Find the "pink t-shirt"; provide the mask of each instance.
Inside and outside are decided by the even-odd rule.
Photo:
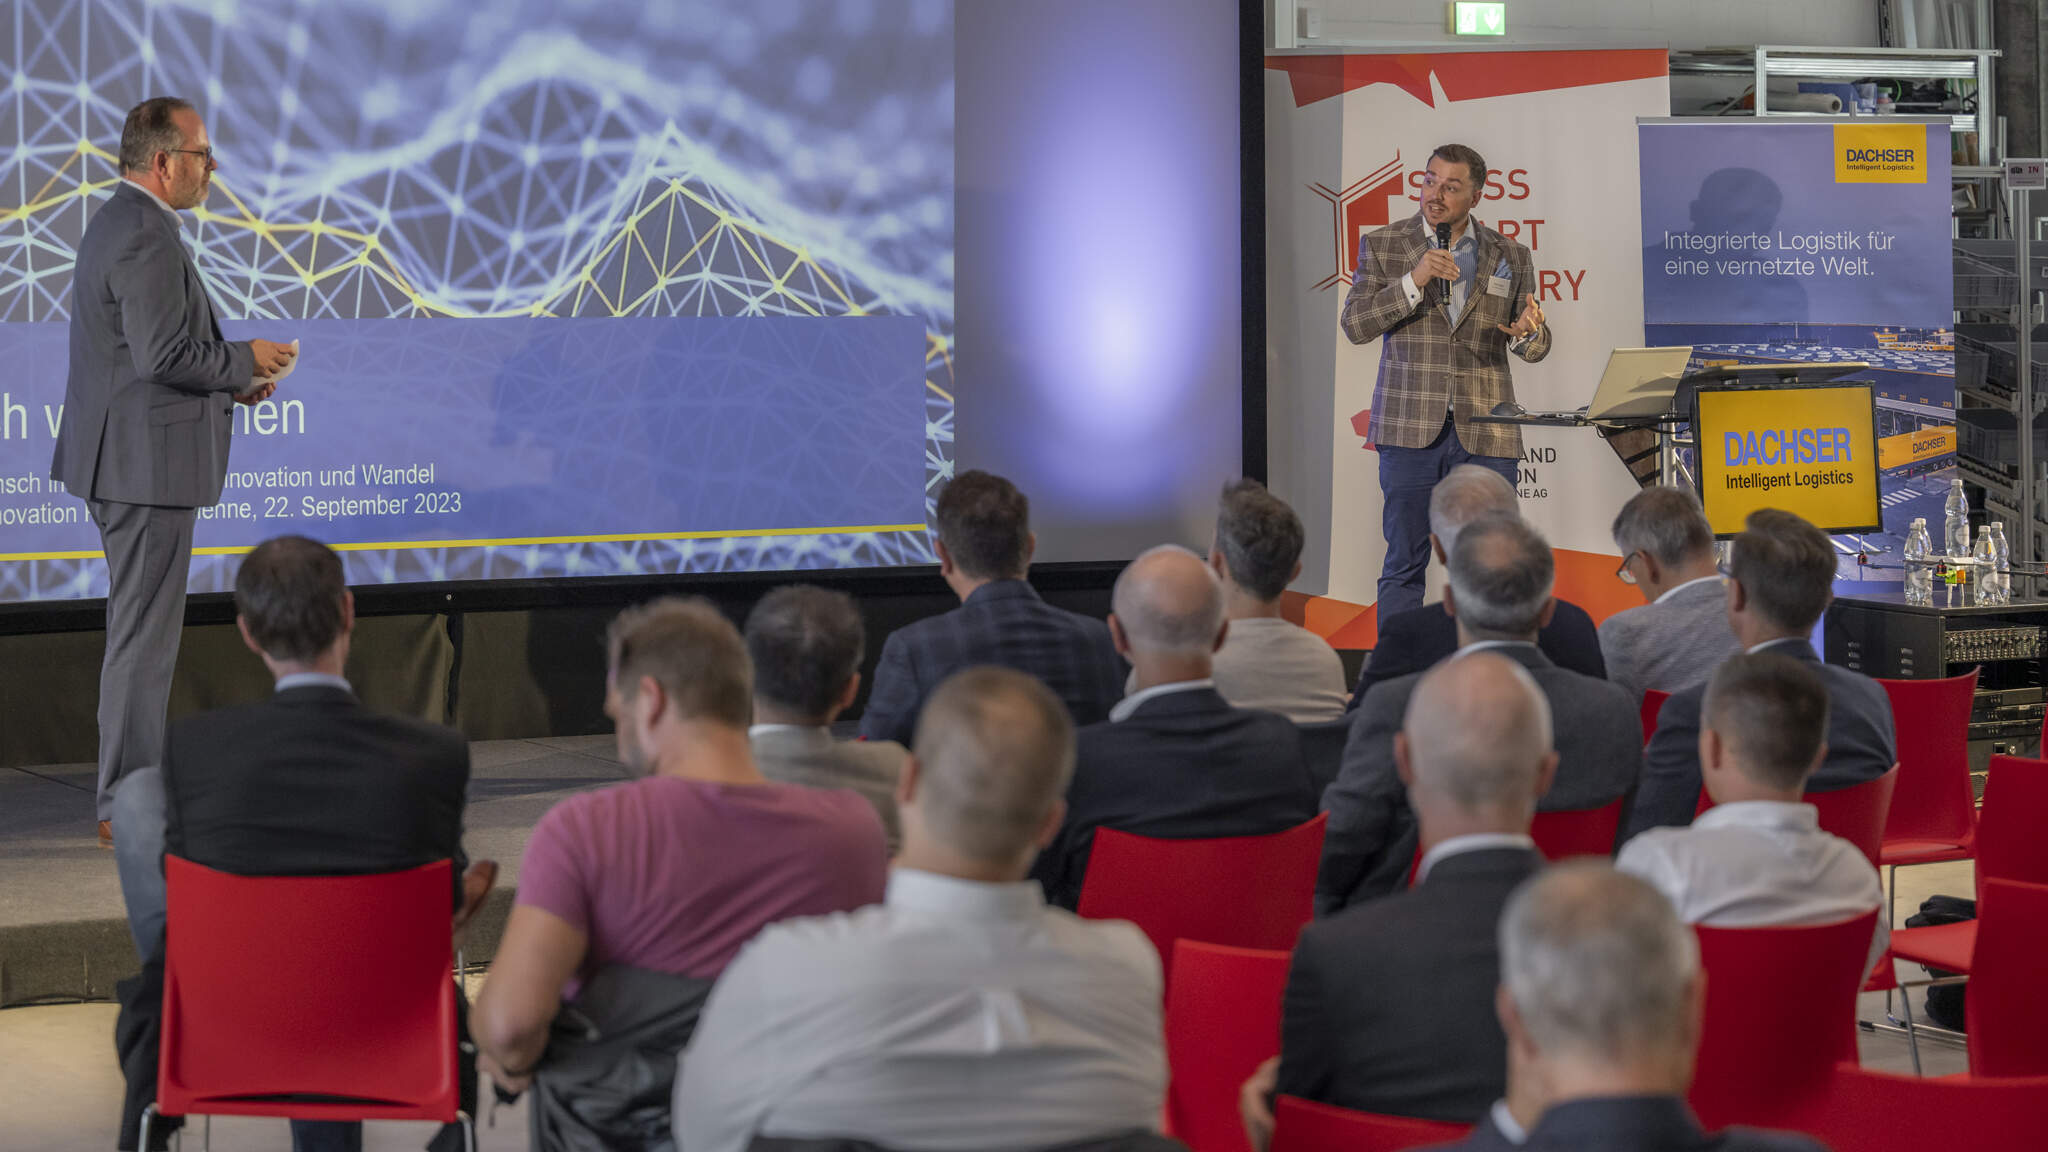
[[[536,826],[521,863],[516,903],[546,910],[589,936],[582,977],[613,963],[700,978],[714,978],[762,927],[785,918],[830,913],[878,903],[884,894],[887,866],[884,832],[872,806],[855,792],[777,784],[727,785],[655,776],[572,796],[552,808]]]

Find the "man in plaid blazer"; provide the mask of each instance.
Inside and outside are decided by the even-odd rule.
[[[1519,432],[1513,425],[1474,423],[1470,419],[1514,398],[1507,354],[1534,363],[1547,355],[1551,345],[1528,249],[1470,217],[1484,190],[1488,170],[1482,156],[1465,145],[1447,144],[1435,149],[1426,168],[1419,214],[1362,236],[1353,285],[1340,316],[1343,331],[1357,345],[1384,337],[1367,436],[1378,449],[1386,550],[1377,598],[1380,619],[1420,606],[1429,556],[1427,510],[1431,489],[1452,468],[1467,462],[1492,467],[1515,485],[1523,446]],[[1449,225],[1450,247],[1438,246],[1437,226]]]

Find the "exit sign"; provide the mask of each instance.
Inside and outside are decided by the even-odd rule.
[[[1450,5],[1450,31],[1458,36],[1504,36],[1506,32],[1505,2],[1482,2],[1478,0],[1454,0]]]

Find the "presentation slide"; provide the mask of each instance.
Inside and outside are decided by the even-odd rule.
[[[955,16],[953,0],[665,0],[655,4],[362,0],[270,5],[164,0],[19,0],[0,67],[8,113],[0,133],[0,541],[0,603],[105,596],[106,569],[84,497],[47,479],[64,408],[73,253],[90,217],[119,183],[116,156],[124,113],[144,96],[178,94],[199,105],[220,163],[207,202],[183,216],[183,233],[229,339],[299,340],[301,360],[269,401],[238,407],[223,499],[198,514],[191,591],[230,589],[238,557],[264,538],[297,531],[336,545],[354,584],[873,567],[934,562],[925,527],[930,495],[953,472]]]

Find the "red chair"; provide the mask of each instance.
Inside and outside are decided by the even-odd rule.
[[[1137,924],[1152,940],[1170,974],[1174,940],[1185,939],[1249,948],[1291,951],[1300,930],[1313,916],[1314,887],[1328,815],[1320,814],[1311,821],[1279,833],[1263,836],[1178,840],[1148,838],[1105,828],[1096,831],[1079,901],[1079,915],[1094,919],[1127,919]]]
[[[158,1096],[143,1118],[142,1147],[147,1147],[151,1115],[238,1115],[310,1120],[426,1120],[462,1124],[469,1148],[475,1149],[474,1128],[459,1106],[456,1011],[450,919],[451,863],[442,861],[401,872],[349,877],[249,877],[228,875],[167,854],[165,963]]]
[[[1971,1075],[1979,1077],[2027,1077],[2048,1075],[2048,998],[2039,994],[2038,984],[2044,958],[2048,958],[2048,886],[1993,878],[1979,884],[1978,925],[1966,1003],[1967,1038]]]
[[[1696,926],[1706,980],[1705,1018],[1690,1100],[1707,1128],[1764,1120],[1825,1089],[1837,1061],[1857,1059],[1855,999],[1866,969],[1878,909],[1858,917],[1824,925],[1727,928]]]
[[[1651,689],[1646,691],[1640,706],[1640,716],[1645,746],[1649,743],[1655,731],[1658,717],[1664,704],[1671,696],[1670,692]]]
[[[1249,1148],[1238,1107],[1240,1088],[1261,1062],[1279,1052],[1281,1003],[1291,961],[1290,952],[1229,947],[1181,939],[1173,945],[1175,978],[1168,989],[1164,1019],[1165,1041],[1170,1077],[1166,1103],[1167,1131],[1198,1152],[1245,1152]]]
[[[1290,1096],[1281,1096],[1276,1099],[1274,1135],[1268,1152],[1395,1152],[1458,1141],[1470,1131],[1471,1126],[1437,1121],[1354,1111]]]
[[[1885,826],[1900,769],[1896,764],[1882,776],[1848,788],[1825,792],[1806,792],[1803,801],[1817,808],[1819,829],[1851,842],[1877,867]],[[1696,817],[1715,806],[1703,787]]]
[[[1530,833],[1542,855],[1551,862],[1577,856],[1609,856],[1613,854],[1625,798],[1618,798],[1612,802],[1599,808],[1580,810],[1537,812],[1533,819]]]
[[[1989,1080],[1970,1078],[1923,1078],[1886,1074],[1842,1064],[1823,1094],[1767,1121],[1769,1127],[1801,1131],[1842,1152],[1926,1152],[1930,1149],[1966,1149],[1970,1152],[2034,1152],[2041,1147],[2041,1120],[2044,1101],[2048,1101],[2048,1078]]]
[[[1987,880],[2006,880],[2029,884],[2048,884],[2048,837],[2040,833],[2041,820],[2048,814],[2048,761],[2010,756],[1993,756],[1989,762],[1983,814],[1974,835],[1976,885],[1980,895]],[[1979,920],[1921,928],[1901,928],[1892,932],[1891,951],[1899,958],[1959,973],[1971,973]]]
[[[1879,858],[1887,873],[1887,911],[1889,920],[1898,867],[1971,858],[1976,835],[1976,814],[1969,773],[1966,735],[1979,671],[1975,669],[1962,676],[1932,680],[1879,680],[1890,701],[1896,731],[1900,773],[1887,818]]]

